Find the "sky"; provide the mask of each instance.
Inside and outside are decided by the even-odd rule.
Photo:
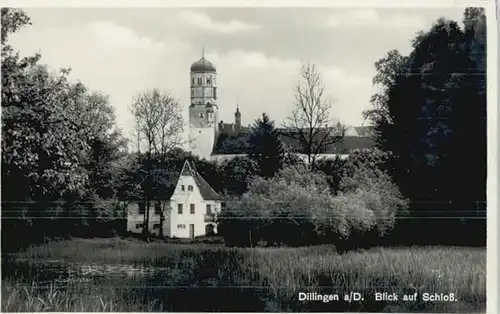
[[[42,56],[41,62],[47,64],[54,70],[68,67],[72,68],[71,77],[81,81],[92,90],[97,90],[109,95],[116,112],[118,126],[127,137],[134,127],[129,107],[134,95],[146,89],[158,88],[172,94],[181,104],[186,122],[190,103],[189,74],[190,65],[201,57],[203,46],[207,59],[214,63],[217,69],[219,120],[233,122],[237,102],[242,115],[242,124],[249,125],[265,111],[279,126],[293,108],[293,87],[298,81],[301,62],[311,62],[317,66],[323,78],[326,98],[334,101],[331,117],[349,126],[368,125],[361,115],[364,110],[371,108],[370,98],[378,89],[372,85],[372,78],[376,74],[374,63],[392,49],[397,49],[404,54],[410,53],[411,41],[419,30],[428,30],[439,17],[462,21],[463,8],[403,8],[355,9],[333,8],[216,8],[185,7],[180,8],[25,8],[33,23],[10,37],[10,43],[24,55],[40,52]]]

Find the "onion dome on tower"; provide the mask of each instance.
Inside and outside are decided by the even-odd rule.
[[[191,65],[191,72],[196,73],[216,72],[216,68],[215,67],[211,62],[206,59],[204,55],[204,51],[203,50],[202,57],[202,58],[195,62]]]

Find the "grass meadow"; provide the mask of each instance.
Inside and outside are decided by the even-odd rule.
[[[115,312],[134,311],[321,311],[336,312],[340,311],[441,312],[484,312],[486,305],[486,248],[436,247],[376,248],[338,255],[333,246],[316,246],[296,248],[228,248],[223,246],[176,244],[158,242],[148,243],[131,239],[112,238],[108,239],[77,239],[47,243],[4,258],[2,265],[2,311],[12,312],[27,311],[88,312],[111,311]],[[154,270],[142,275],[116,276],[112,274],[84,279],[85,275],[76,275],[62,284],[50,276],[44,280],[33,272],[38,266],[43,276],[44,264],[50,261],[96,265],[141,267]],[[374,301],[375,292],[414,294],[412,286],[421,288],[420,293],[454,293],[459,301],[449,302],[400,301],[394,302]],[[343,295],[352,292],[360,292],[365,300],[355,302],[333,301],[329,303],[299,301],[298,292],[337,293],[343,301]],[[21,266],[20,261],[31,261],[29,266]],[[63,276],[70,277],[69,269]]]

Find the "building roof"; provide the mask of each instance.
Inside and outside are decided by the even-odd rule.
[[[223,132],[219,133],[216,139],[212,154],[246,154],[250,152],[249,136],[248,129],[240,132],[233,132],[229,133]],[[341,140],[335,143],[328,145],[322,149],[321,154],[347,154],[356,149],[372,148],[375,144],[375,142],[371,136],[344,136]],[[290,151],[296,153],[304,153],[298,140],[287,135],[284,131],[280,130],[281,135],[281,139],[285,147]]]
[[[375,128],[374,126],[356,126],[354,128],[356,132],[359,136],[369,136],[373,135]]]
[[[216,69],[214,65],[204,57],[202,57],[202,58],[192,64],[190,70],[191,68],[191,72],[201,73],[210,72],[216,72]]]
[[[192,176],[194,179],[197,185],[204,200],[221,200],[221,197],[208,183],[199,173],[196,169],[194,165],[188,160],[186,160],[180,173],[180,176]]]

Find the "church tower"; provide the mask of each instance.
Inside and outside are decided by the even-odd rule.
[[[235,131],[240,131],[241,127],[241,112],[239,110],[239,104],[237,104],[237,108],[235,114],[234,113],[235,119],[235,128],[234,126]]]
[[[192,153],[206,159],[210,159],[216,135],[218,116],[216,76],[216,69],[214,65],[206,59],[203,51],[202,57],[191,65],[190,72],[190,81],[191,103],[189,109],[189,142]]]

